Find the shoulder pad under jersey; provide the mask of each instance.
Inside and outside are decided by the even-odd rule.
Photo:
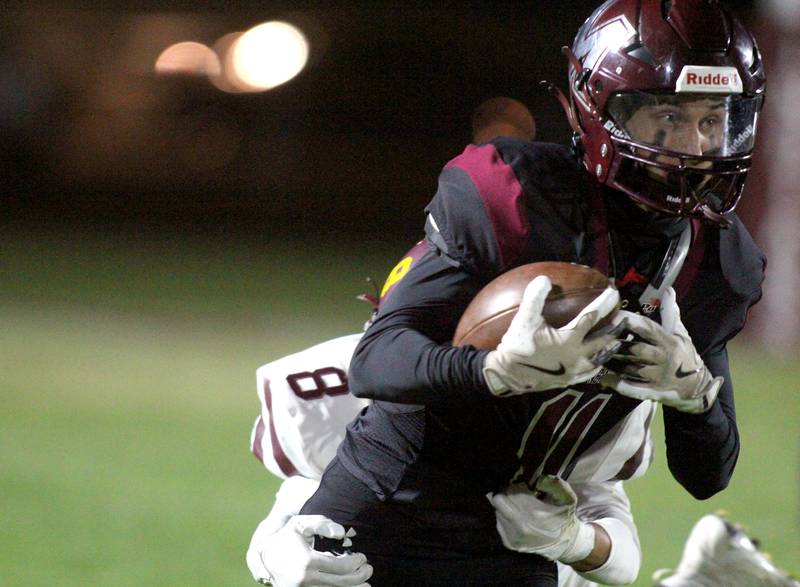
[[[531,232],[524,203],[523,188],[511,166],[507,164],[494,144],[488,143],[479,146],[469,145],[463,153],[448,163],[440,174],[437,193],[426,209],[428,216],[428,239],[442,254],[469,271],[492,277],[509,267],[522,251]]]
[[[676,291],[685,293],[685,297],[680,298],[684,322],[698,351],[701,355],[719,348],[732,338],[744,327],[750,307],[760,300],[762,293],[762,283],[765,276],[766,258],[735,214],[730,217],[732,225],[726,229],[700,224],[697,239],[676,285]]]
[[[731,227],[726,230],[720,230],[720,261],[722,272],[733,291],[751,299],[754,304],[761,296],[761,285],[765,278],[766,258],[738,216],[733,214]]]

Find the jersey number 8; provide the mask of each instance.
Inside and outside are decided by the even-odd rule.
[[[296,396],[304,400],[311,400],[318,399],[326,395],[331,396],[343,395],[349,391],[346,373],[341,369],[334,367],[325,367],[311,372],[307,371],[288,375],[286,379],[289,385]]]

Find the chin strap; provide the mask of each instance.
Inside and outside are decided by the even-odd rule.
[[[550,94],[554,96],[558,100],[564,111],[568,121],[573,131],[582,137],[586,134],[579,123],[573,106],[560,88],[553,83],[547,80],[544,80],[539,83],[546,88]]]
[[[705,218],[723,228],[728,228],[732,225],[731,221],[722,215],[712,210],[707,204],[703,204],[700,208],[701,212]]]
[[[691,245],[692,235],[692,223],[688,221],[686,226],[680,235],[671,241],[660,267],[639,298],[639,303],[644,314],[651,314],[660,307],[662,298],[667,289],[675,282],[683,266]]]
[[[559,102],[563,109],[570,125],[574,132],[578,134],[581,139],[585,136],[585,132],[578,119],[574,105],[565,95],[561,89],[553,83],[547,80],[544,80],[539,83],[546,88],[550,94],[554,96]],[[561,52],[565,55],[576,72],[578,83],[583,84],[583,79],[586,71],[569,46],[563,46]]]

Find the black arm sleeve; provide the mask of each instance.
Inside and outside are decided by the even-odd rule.
[[[476,394],[489,394],[481,372],[487,351],[478,351],[471,347],[457,348],[448,345],[461,314],[482,285],[474,276],[463,269],[449,264],[431,250],[422,257],[396,285],[391,296],[357,346],[349,370],[350,391],[356,396],[395,402],[427,405],[440,401],[467,401]]]
[[[533,195],[524,190],[513,166],[507,162],[495,144],[468,146],[463,153],[448,163],[439,176],[437,191],[427,208],[426,234],[430,248],[393,287],[393,291],[383,303],[377,317],[360,342],[351,361],[349,376],[350,389],[357,396],[394,402],[426,405],[441,401],[471,401],[490,394],[481,373],[487,352],[468,347],[456,349],[449,344],[462,313],[481,287],[511,267],[523,252],[540,244],[540,237],[532,238],[527,199]],[[513,142],[503,147],[511,153],[521,148],[524,143]]]
[[[711,409],[702,414],[688,414],[663,406],[668,466],[675,479],[696,499],[707,499],[726,488],[732,476],[740,448],[733,393],[727,351],[724,347],[704,358],[706,364],[713,375],[724,377],[724,382]]]

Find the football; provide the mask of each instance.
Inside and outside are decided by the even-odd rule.
[[[454,347],[470,345],[479,349],[494,350],[498,345],[516,313],[527,285],[537,276],[546,275],[552,281],[552,289],[548,295],[543,311],[544,320],[551,326],[557,328],[568,324],[587,305],[608,287],[609,279],[597,270],[583,265],[563,262],[538,262],[520,266],[501,275],[485,286],[471,302],[460,319],[453,340]],[[615,312],[613,312],[597,326],[607,322]]]

